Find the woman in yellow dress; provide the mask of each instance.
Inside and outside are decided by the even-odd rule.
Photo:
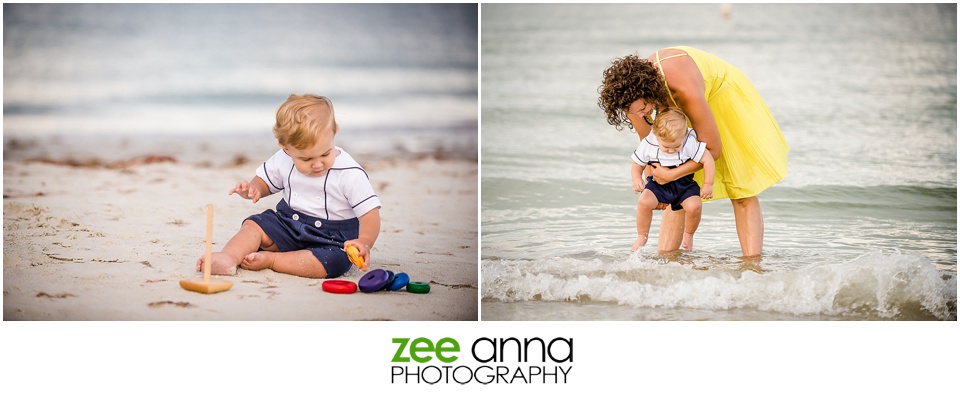
[[[733,205],[739,242],[744,257],[759,257],[762,252],[763,238],[763,219],[758,194],[786,176],[788,146],[772,113],[747,77],[737,68],[709,53],[691,47],[672,47],[659,50],[645,60],[633,54],[616,60],[604,71],[598,104],[606,113],[608,122],[619,130],[626,126],[634,128],[641,138],[650,133],[652,117],[659,108],[668,106],[678,108],[685,112],[700,141],[705,142],[716,163],[713,199],[729,198]],[[662,219],[658,250],[671,251],[681,247],[684,214],[667,209]],[[665,183],[697,171],[698,163],[688,162],[676,168],[658,167],[653,172],[654,181]],[[703,174],[701,170],[695,174],[695,181],[703,185]]]

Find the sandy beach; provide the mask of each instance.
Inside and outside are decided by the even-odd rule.
[[[178,280],[195,277],[194,265],[205,249],[205,205],[214,204],[213,250],[218,251],[232,237],[245,217],[275,206],[281,195],[272,195],[256,204],[226,193],[237,181],[251,179],[261,157],[246,152],[224,151],[209,143],[174,140],[164,144],[141,142],[109,142],[77,152],[80,142],[29,144],[5,141],[3,177],[3,320],[478,320],[477,162],[473,159],[440,155],[418,155],[411,158],[381,158],[347,149],[364,165],[383,203],[381,234],[373,251],[371,267],[407,273],[413,281],[430,282],[430,294],[415,294],[404,291],[340,295],[322,292],[320,279],[301,278],[271,271],[240,271],[236,276],[224,277],[235,284],[229,291],[208,295],[182,290]],[[354,267],[340,279],[357,282],[363,273]],[[219,158],[204,158],[204,152],[213,149]]]

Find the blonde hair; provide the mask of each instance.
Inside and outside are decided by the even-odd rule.
[[[659,111],[654,121],[652,128],[654,134],[657,138],[667,142],[671,142],[675,141],[679,138],[686,135],[688,131],[687,117],[680,109],[670,108]]]
[[[276,115],[276,123],[273,129],[274,135],[281,144],[299,149],[307,149],[315,145],[321,135],[332,129],[333,135],[339,130],[335,118],[333,104],[329,98],[310,94],[302,95],[293,94],[278,108]]]

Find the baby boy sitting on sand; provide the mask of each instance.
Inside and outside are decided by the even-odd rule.
[[[274,209],[246,218],[239,231],[224,247],[221,252],[212,254],[211,273],[234,275],[238,266],[250,270],[272,269],[277,272],[312,278],[332,278],[341,276],[350,269],[351,263],[343,249],[350,245],[355,246],[365,262],[369,262],[370,251],[378,236],[380,228],[380,203],[363,168],[344,150],[335,146],[335,136],[338,130],[332,103],[328,98],[314,95],[291,95],[278,109],[273,130],[281,149],[257,169],[256,176],[249,182],[240,182],[230,192],[256,203],[263,197],[283,190],[283,198]],[[201,271],[203,260],[202,256],[197,263],[197,270]]]

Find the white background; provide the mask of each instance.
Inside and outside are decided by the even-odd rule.
[[[941,402],[953,396],[957,375],[957,322],[394,322],[3,322],[0,337],[3,349],[2,394],[5,402],[195,402],[326,402],[330,400],[376,398],[397,402],[478,402],[498,399],[570,402],[617,396],[632,402],[735,402],[739,403],[882,402]],[[390,384],[391,360],[396,350],[391,338],[454,338],[460,343],[463,356],[470,357],[470,346],[477,338],[574,338],[574,357],[567,385],[519,384]],[[462,365],[476,365],[471,357]]]

